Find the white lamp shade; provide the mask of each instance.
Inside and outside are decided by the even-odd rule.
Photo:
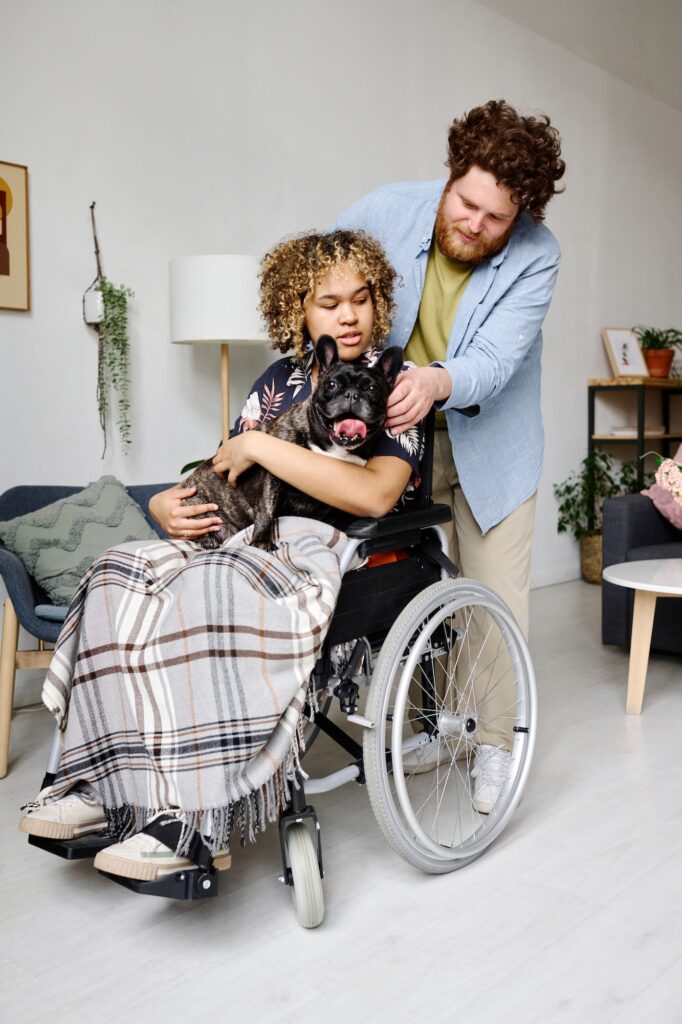
[[[258,261],[256,257],[241,255],[201,255],[179,258],[171,261],[169,275],[171,340],[175,343],[196,343],[205,342],[220,343],[267,341],[267,334],[263,331],[259,312]]]

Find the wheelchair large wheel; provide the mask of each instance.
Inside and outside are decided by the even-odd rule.
[[[530,766],[535,737],[536,703],[534,675],[526,642],[509,609],[492,590],[470,579],[457,579],[436,583],[422,592],[403,611],[388,634],[376,662],[364,714],[375,726],[364,733],[364,763],[368,793],[376,819],[391,847],[407,861],[428,873],[445,873],[464,866],[479,856],[506,827],[520,798]],[[508,775],[489,814],[474,808],[472,772],[479,743],[511,747]]]
[[[314,928],[320,925],[324,917],[324,898],[319,866],[314,844],[310,832],[303,823],[295,823],[288,827],[285,834],[288,861],[291,871],[293,890],[293,897],[298,922],[305,928]]]

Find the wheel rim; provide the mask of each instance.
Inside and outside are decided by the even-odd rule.
[[[388,746],[390,760],[384,773],[382,790],[405,842],[438,861],[469,860],[479,855],[506,826],[519,800],[530,764],[534,742],[535,694],[532,667],[523,636],[505,605],[488,588],[464,580],[436,587],[437,593],[415,625],[385,689],[375,740]],[[509,774],[489,815],[474,809],[472,772],[476,742],[489,729],[512,735]],[[506,679],[514,700],[500,712],[498,696]],[[439,687],[421,686],[421,694],[430,693],[430,701],[420,700],[420,685],[414,679],[440,678]],[[428,771],[429,757],[422,757],[423,750],[436,764]],[[433,739],[417,747],[431,731]],[[472,647],[472,636],[479,647]]]

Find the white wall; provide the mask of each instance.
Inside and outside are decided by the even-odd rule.
[[[478,0],[482,5],[552,41],[654,97],[682,110],[682,77],[680,73],[679,42],[682,37],[682,4],[677,0],[597,0],[501,0]]]
[[[328,224],[340,209],[379,183],[442,174],[447,126],[453,117],[489,98],[503,96],[523,110],[547,110],[564,137],[567,193],[553,201],[547,221],[562,242],[564,265],[546,327],[544,402],[547,433],[546,469],[539,499],[534,572],[536,586],[577,576],[576,545],[555,533],[556,510],[550,487],[583,458],[586,442],[586,378],[608,372],[598,333],[603,324],[682,324],[678,248],[681,233],[682,114],[469,0],[348,0],[342,5],[301,0],[238,3],[227,0],[121,0],[107,6],[82,0],[28,0],[5,6],[3,21],[3,106],[1,159],[28,164],[30,175],[33,310],[28,314],[0,312],[1,487],[30,482],[85,483],[108,471],[129,483],[175,479],[183,462],[212,451],[219,433],[218,351],[169,344],[167,266],[174,256],[212,252],[259,253],[288,233]],[[81,321],[81,294],[95,276],[88,206],[95,199],[105,274],[136,291],[131,307],[134,449],[124,459],[114,438],[103,462],[95,399],[96,336]],[[269,357],[265,352],[235,351],[232,361],[233,407]]]

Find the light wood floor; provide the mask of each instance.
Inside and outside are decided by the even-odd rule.
[[[642,717],[624,715],[627,655],[599,644],[600,588],[577,582],[534,591],[532,599],[532,647],[539,685],[540,733],[527,793],[509,829],[478,862],[450,875],[424,876],[390,852],[373,821],[365,791],[355,785],[316,798],[324,840],[326,917],[322,928],[305,932],[295,921],[288,891],[280,883],[275,829],[270,829],[255,847],[236,851],[233,869],[221,877],[221,893],[213,902],[187,904],[134,895],[99,876],[88,863],[70,864],[30,847],[16,829],[20,802],[33,796],[42,775],[53,721],[40,710],[15,716],[11,773],[0,785],[0,1020],[15,1024],[129,1020],[157,1024],[204,1020],[274,1022],[441,1022],[508,1024],[678,1022],[682,1020],[682,661],[652,655]],[[309,757],[325,757],[318,745]]]

